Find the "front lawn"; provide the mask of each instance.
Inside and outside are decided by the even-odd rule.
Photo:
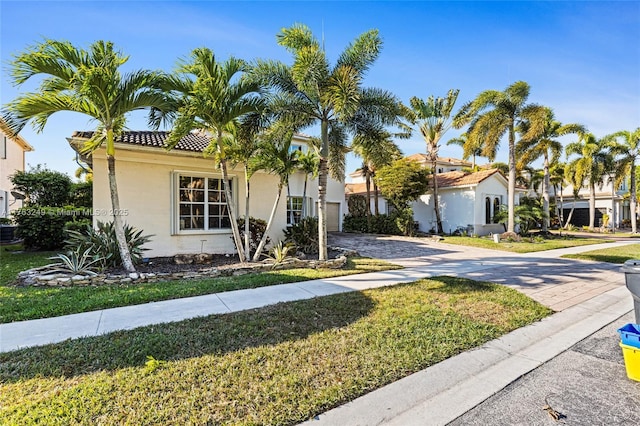
[[[292,269],[240,276],[121,285],[103,285],[95,287],[17,287],[9,285],[19,271],[53,262],[47,259],[53,253],[17,253],[3,252],[0,282],[0,323],[50,317],[164,300],[208,294],[225,291],[252,288],[360,273],[396,269],[401,267],[380,260],[365,258],[350,258],[343,269]]]
[[[557,236],[548,239],[534,238],[523,238],[521,242],[511,242],[503,240],[499,243],[495,243],[492,239],[479,237],[445,236],[442,242],[450,244],[460,245],[512,252],[521,253],[525,253],[550,250],[571,247],[612,242],[612,240],[606,240],[591,238],[561,237]]]
[[[630,259],[640,259],[640,244],[633,244],[612,248],[589,251],[577,254],[572,254],[564,255],[561,257],[583,260],[587,260],[621,264]]]
[[[33,425],[40,424],[296,424],[382,386],[549,315],[551,310],[504,286],[458,278],[440,277],[409,284],[358,292],[352,292],[265,307],[259,309],[159,325],[0,354],[0,416],[5,424]]]

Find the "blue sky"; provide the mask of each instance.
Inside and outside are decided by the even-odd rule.
[[[96,1],[42,2],[1,0],[0,5],[0,57],[3,65],[0,92],[0,102],[5,103],[34,86],[13,87],[7,77],[6,65],[13,55],[44,38],[65,39],[83,48],[98,39],[110,40],[131,57],[126,67],[172,70],[178,58],[184,58],[196,47],[209,46],[221,60],[231,55],[245,59],[268,58],[291,62],[291,56],[275,42],[275,34],[297,22],[307,24],[319,38],[323,30],[327,52],[333,61],[346,45],[364,31],[377,27],[384,41],[382,53],[364,81],[364,85],[390,90],[406,103],[410,97],[444,96],[450,88],[460,89],[457,107],[487,89],[502,90],[517,80],[524,80],[532,86],[529,101],[552,107],[562,123],[582,123],[598,137],[620,130],[632,130],[640,126],[640,2],[570,1],[537,2],[405,1],[324,1],[261,1],[197,1],[193,2],[151,1]],[[42,164],[71,175],[75,169],[74,156],[65,139],[76,130],[92,129],[95,125],[84,116],[61,113],[52,116],[43,133],[37,134],[29,127],[21,133],[37,150],[26,157],[30,165]],[[424,144],[417,133],[412,139],[398,142],[405,155],[424,151]],[[133,130],[146,130],[146,119],[140,114],[131,117],[127,126]],[[461,148],[442,146],[441,156],[461,157]],[[350,155],[347,170],[352,171],[359,166],[359,160]],[[497,160],[506,162],[506,145],[504,141]],[[461,132],[452,130],[444,136],[444,142]],[[318,130],[311,128],[304,133],[315,134]]]

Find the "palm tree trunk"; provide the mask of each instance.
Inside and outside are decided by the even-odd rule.
[[[244,167],[245,177],[245,213],[244,234],[244,239],[245,255],[246,259],[250,259],[250,184],[249,179],[248,168],[246,163]]]
[[[302,218],[306,217],[307,215],[307,206],[306,197],[308,178],[308,174],[305,173],[305,177],[303,189],[302,199],[303,204],[302,205]]]
[[[443,232],[442,222],[440,213],[439,204],[439,198],[437,176],[437,160],[433,159],[432,162],[433,191],[434,199],[434,208],[436,217],[437,229],[437,234],[442,234]]]
[[[283,187],[283,183],[281,181],[278,185],[278,191],[276,197],[269,219],[264,233],[260,241],[257,249],[254,255],[252,260],[255,262],[259,260],[261,254],[264,247],[266,243],[267,236],[270,230],[280,200]]]
[[[544,175],[543,186],[543,192],[542,196],[543,200],[543,211],[545,215],[543,219],[542,226],[542,232],[547,234],[550,222],[549,199],[549,187],[550,183],[549,162],[548,156],[545,151],[544,160],[543,171]]]
[[[366,182],[367,202],[366,216],[367,218],[367,231],[371,233],[371,180],[369,171],[367,171],[365,177]]]
[[[229,180],[226,160],[223,159],[219,162],[222,174],[223,186],[225,194],[226,202],[229,213],[230,224],[232,229],[232,235],[239,259],[241,263],[245,263],[247,261],[244,254],[242,241],[241,239],[237,222],[237,215],[231,194],[231,190],[229,187]]]
[[[637,206],[636,191],[636,177],[635,162],[632,158],[631,164],[630,177],[631,180],[630,185],[630,215],[632,230],[632,232],[634,235],[637,231],[637,227],[636,210]]]
[[[508,162],[509,167],[508,186],[508,221],[507,232],[514,232],[515,226],[515,186],[516,182],[515,153],[515,130],[513,120],[509,128],[509,142],[508,153],[509,157]]]
[[[295,218],[293,212],[293,207],[291,194],[290,190],[290,186],[287,182],[287,195],[289,215],[290,224],[294,226]]]
[[[593,230],[595,226],[595,184],[590,182],[589,210],[589,230]]]
[[[319,245],[319,260],[323,261],[327,260],[327,238],[326,215],[326,202],[327,180],[328,169],[327,165],[328,151],[328,120],[321,120],[321,148],[319,162],[318,189],[318,223]]]
[[[107,154],[108,172],[109,187],[110,191],[114,222],[114,228],[119,251],[123,266],[127,272],[133,273],[137,271],[133,264],[130,252],[124,231],[124,226],[120,212],[119,196],[117,188],[115,168],[115,158],[112,154]]]
[[[374,192],[374,213],[377,217],[380,213],[379,212],[379,193],[377,184],[374,178],[373,182]]]

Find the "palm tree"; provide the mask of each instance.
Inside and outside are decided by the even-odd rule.
[[[564,145],[556,138],[567,135],[583,133],[587,130],[582,125],[573,123],[564,125],[555,119],[552,109],[544,107],[543,108],[526,110],[521,115],[523,120],[518,129],[522,136],[515,149],[519,158],[517,168],[521,168],[543,157],[543,173],[544,177],[542,194],[544,218],[542,225],[542,232],[548,232],[550,216],[549,207],[550,165],[559,161]]]
[[[319,156],[315,144],[305,152],[300,153],[298,157],[298,169],[305,175],[304,179],[303,192],[302,196],[303,200],[302,211],[302,216],[307,217],[307,209],[306,196],[309,176],[316,178],[318,174],[319,162]]]
[[[563,189],[565,181],[565,163],[555,162],[550,166],[550,184],[554,189],[554,203],[556,206],[556,211],[558,220],[561,227],[563,226],[564,219],[563,208],[564,204]],[[560,195],[560,200],[558,204],[558,192]]]
[[[378,131],[370,131],[356,134],[352,142],[352,151],[363,160],[361,168],[361,172],[365,179],[365,183],[367,194],[367,215],[371,216],[371,186],[373,183],[375,200],[374,205],[374,213],[379,215],[377,185],[375,179],[375,171],[390,164],[402,156],[401,152],[392,138],[394,135],[383,129],[378,129]],[[405,133],[396,133],[395,137],[405,137]]]
[[[462,158],[467,161],[471,156],[472,160],[472,170],[476,172],[476,158],[483,155],[483,149],[481,141],[477,140],[473,140],[469,139],[467,133],[463,133],[457,137],[451,139],[445,144],[450,145],[456,145],[460,146],[463,150]],[[488,159],[489,162],[493,162],[495,158],[490,156]]]
[[[297,130],[319,123],[321,141],[319,153],[318,198],[319,260],[327,260],[326,203],[327,177],[330,170],[335,178],[342,178],[346,140],[349,133],[357,133],[360,128],[368,126],[374,122],[386,125],[395,123],[400,112],[399,102],[394,96],[384,90],[363,88],[362,80],[366,72],[378,57],[382,43],[377,30],[366,31],[353,41],[339,56],[335,66],[330,65],[324,49],[308,28],[300,23],[284,29],[277,35],[278,43],[293,54],[294,60],[292,67],[273,61],[258,61],[254,75],[273,89],[271,105],[276,116]]]
[[[577,164],[572,164],[570,163],[565,165],[564,170],[564,180],[572,186],[572,190],[573,200],[572,207],[563,226],[566,229],[568,229],[575,209],[576,201],[580,198],[579,193],[584,181],[580,181],[580,176],[577,170]]]
[[[259,150],[258,134],[268,125],[261,114],[248,114],[240,123],[237,136],[230,146],[227,147],[227,153],[231,167],[233,168],[241,164],[244,170],[245,197],[244,234],[244,250],[245,258],[249,260],[251,247],[250,242],[251,238],[250,225],[250,180],[254,173],[258,171],[253,165],[252,160]]]
[[[514,232],[515,218],[514,210],[515,200],[516,172],[515,141],[517,126],[522,117],[532,116],[543,107],[533,104],[526,104],[531,87],[524,81],[518,81],[507,87],[504,91],[488,90],[481,93],[473,100],[463,106],[454,119],[454,125],[459,128],[469,123],[467,133],[470,139],[483,141],[483,155],[490,157],[495,157],[495,153],[500,142],[505,133],[508,135],[509,164],[508,183],[508,222],[507,231]]]
[[[223,62],[218,62],[210,48],[197,48],[191,53],[190,61],[181,63],[178,69],[178,74],[167,79],[165,88],[178,94],[179,98],[175,106],[177,116],[174,121],[174,127],[167,140],[168,147],[173,148],[182,138],[193,130],[204,130],[212,136],[209,147],[205,150],[205,154],[214,154],[214,159],[221,171],[224,191],[232,230],[234,243],[237,250],[240,262],[245,263],[246,259],[238,227],[235,200],[232,196],[229,183],[227,146],[233,144],[237,137],[243,119],[264,109],[264,99],[261,95],[261,86],[254,80],[246,78],[245,73],[250,67],[242,60],[232,57]]]
[[[439,205],[439,197],[437,179],[437,163],[440,139],[448,131],[452,124],[451,118],[451,114],[460,90],[451,89],[445,98],[431,96],[425,101],[416,97],[411,97],[410,102],[413,114],[412,118],[419,121],[419,129],[426,143],[427,156],[431,162],[434,205],[437,227],[437,234],[443,232],[441,215]]]
[[[619,131],[607,137],[613,139],[611,146],[611,154],[618,157],[616,170],[618,170],[620,176],[625,176],[630,175],[630,205],[632,233],[637,233],[637,227],[636,210],[637,206],[636,185],[636,160],[640,154],[640,127],[633,131]]]
[[[7,120],[12,131],[18,133],[30,120],[37,132],[42,132],[50,116],[63,110],[88,115],[98,123],[97,129],[83,148],[84,153],[91,153],[101,146],[106,145],[108,176],[112,210],[116,212],[121,211],[116,178],[114,138],[122,132],[125,127],[127,114],[133,111],[154,108],[157,122],[161,122],[163,114],[169,110],[170,103],[165,95],[157,89],[161,75],[155,72],[140,70],[121,75],[120,68],[129,58],[113,48],[113,42],[99,41],[92,43],[88,50],[78,48],[66,41],[45,40],[16,56],[9,66],[12,79],[18,86],[37,76],[44,77],[37,91],[20,95],[6,106]],[[124,230],[124,224],[120,215],[114,215],[114,229],[123,266],[128,272],[135,272]]]
[[[567,156],[574,154],[580,156],[568,164],[571,173],[575,176],[573,180],[579,187],[586,183],[590,191],[589,200],[589,229],[593,230],[595,225],[595,191],[596,185],[601,185],[607,175],[612,172],[613,166],[613,160],[609,150],[609,144],[610,140],[606,138],[598,139],[591,133],[581,133],[578,141],[568,144],[565,148]]]
[[[258,154],[255,158],[256,163],[259,163],[254,166],[268,172],[276,174],[279,178],[276,197],[265,231],[254,254],[253,261],[258,261],[266,243],[267,235],[272,225],[283,190],[286,184],[289,198],[290,200],[289,182],[289,178],[299,167],[298,158],[300,151],[291,149],[291,145],[293,134],[291,131],[284,131],[281,129],[275,129],[265,138],[265,142],[261,144],[260,150]]]

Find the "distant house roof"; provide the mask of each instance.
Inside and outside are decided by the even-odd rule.
[[[14,135],[13,133],[5,121],[5,120],[0,117],[0,130],[11,139],[17,143],[24,151],[34,151],[34,148],[24,139],[19,135]]]
[[[502,175],[498,169],[491,169],[489,170],[483,170],[473,173],[461,171],[456,171],[441,173],[437,174],[438,186],[441,189],[471,186],[477,185],[483,181],[494,175],[499,176],[502,180],[506,182],[506,178]],[[345,185],[345,195],[362,194],[366,194],[366,183],[349,183]],[[518,187],[517,189],[522,190],[526,188]],[[373,186],[371,188],[373,191]]]
[[[437,157],[437,164],[443,165],[444,164],[467,167],[471,167],[472,163],[464,160],[448,157]],[[420,163],[429,163],[431,161],[427,155],[423,153],[416,153],[405,157],[408,159],[416,161]]]
[[[166,131],[128,131],[123,133],[115,138],[115,143],[156,148],[166,148],[166,141],[170,132]],[[209,145],[211,139],[201,132],[192,132],[181,139],[173,149],[177,150],[195,152],[203,152]],[[72,139],[90,139],[94,133],[93,131],[75,131],[72,135]],[[309,139],[308,135],[296,134],[295,137],[302,139]]]

